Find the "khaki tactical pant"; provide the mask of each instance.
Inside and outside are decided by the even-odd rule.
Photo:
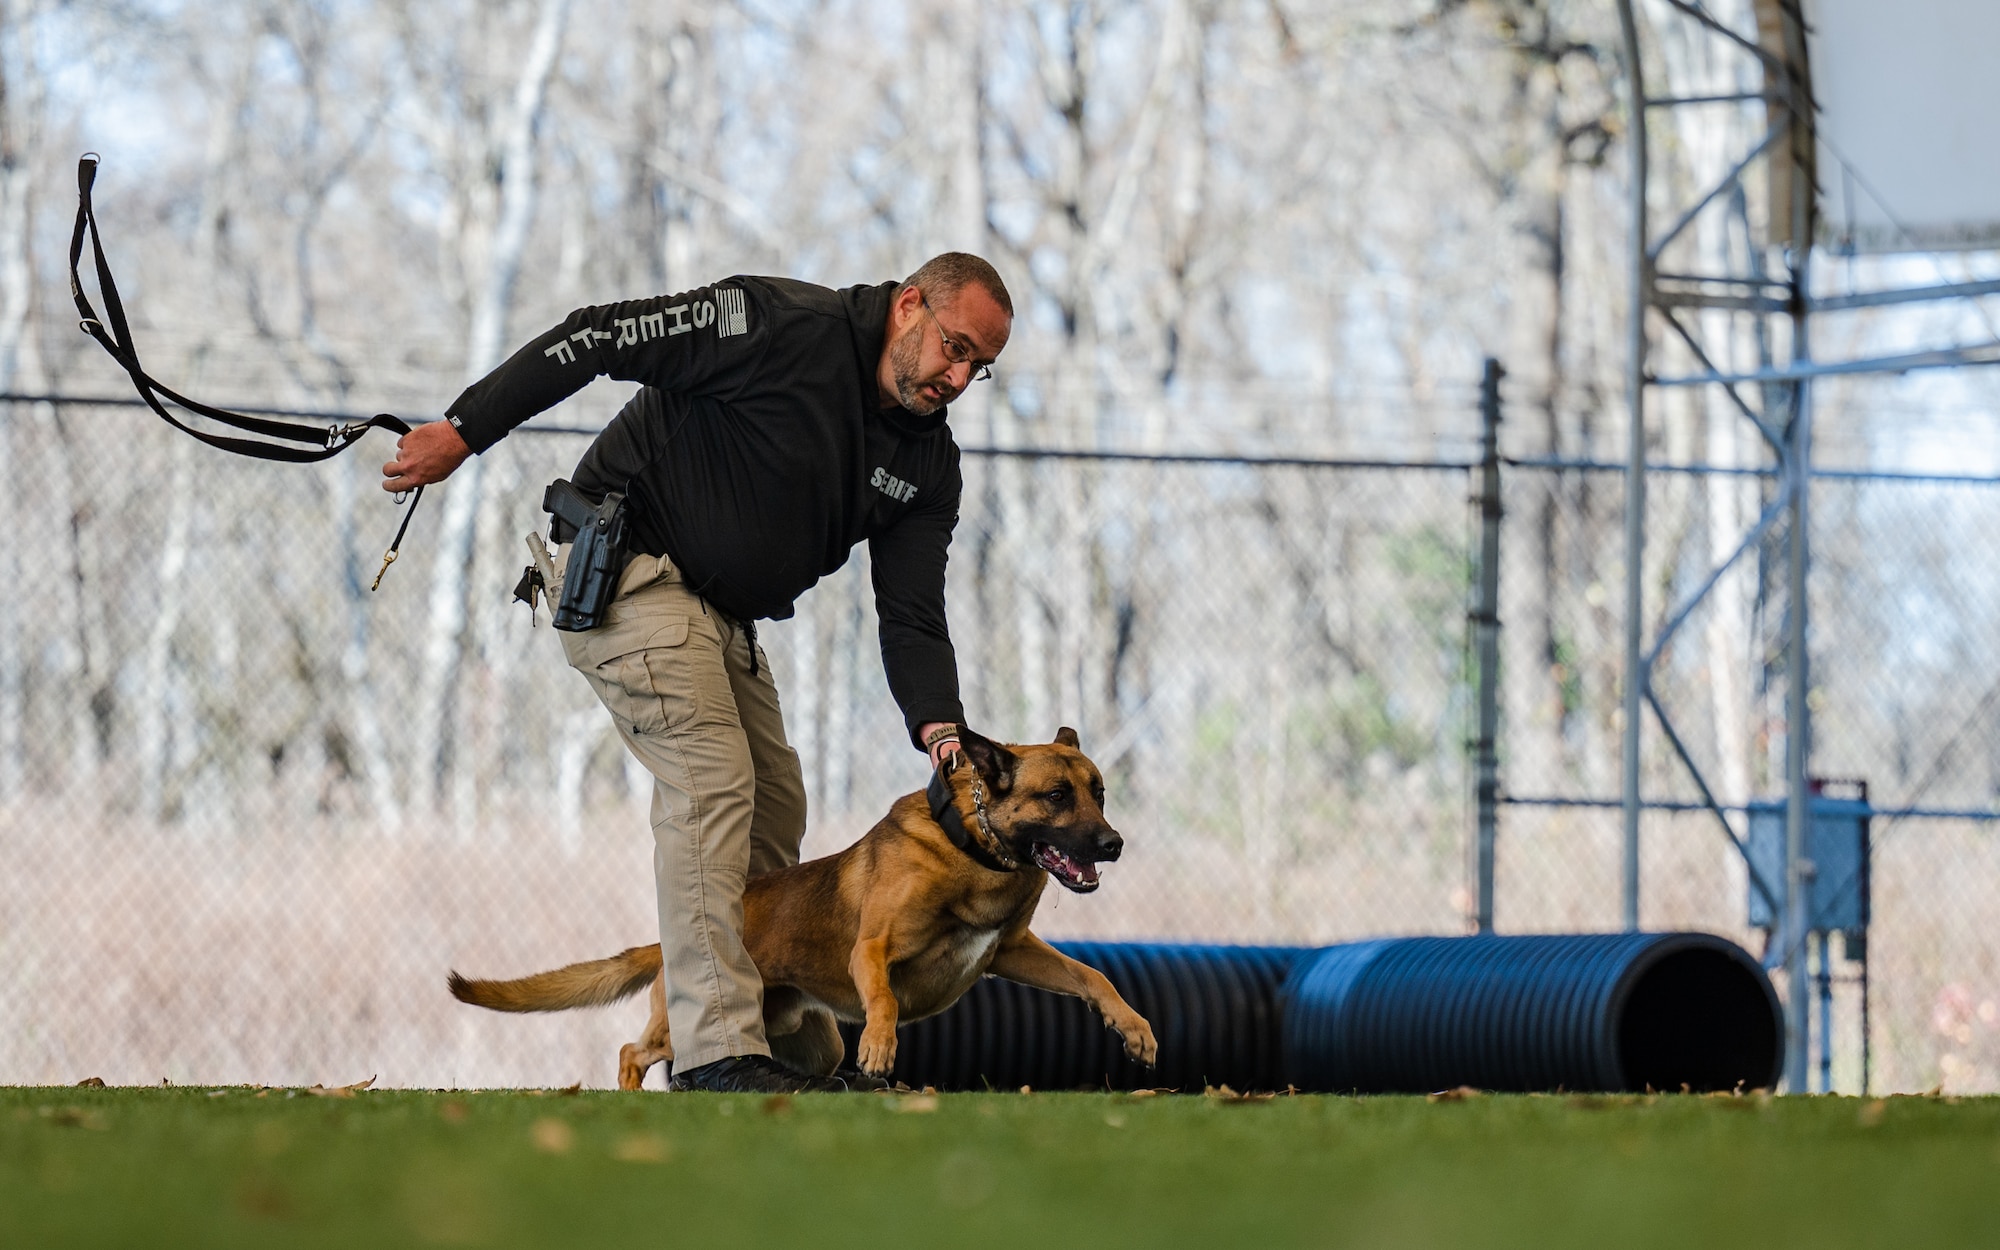
[[[799,758],[786,739],[777,693],[764,659],[744,631],[689,591],[676,567],[664,557],[633,555],[621,579],[617,596],[597,630],[560,634],[570,664],[584,675],[610,713],[627,746],[656,780],[651,811],[660,934],[675,1071],[682,1072],[725,1057],[769,1053],[762,1020],[762,982],[743,942],[743,893],[748,878],[797,863],[807,815]],[[567,563],[567,545],[557,553],[556,570]]]

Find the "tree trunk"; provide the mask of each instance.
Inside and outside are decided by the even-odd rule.
[[[38,3],[0,6],[0,392],[13,392],[28,372],[21,367],[36,291],[31,250],[31,171],[28,158],[40,137],[42,94],[35,53]],[[25,782],[25,645],[18,594],[0,594],[0,803],[15,799]],[[8,534],[20,536],[27,530],[19,513],[23,493],[15,457],[16,404],[0,404],[0,525]],[[24,585],[18,544],[9,542],[0,551],[0,586],[15,588]],[[10,75],[17,64],[23,72],[18,80]]]
[[[193,440],[184,438],[173,441],[167,516],[156,564],[158,596],[145,642],[142,691],[138,709],[138,751],[141,782],[140,811],[149,819],[165,824],[172,816],[172,797],[169,780],[177,727],[183,735],[193,727],[174,724],[175,709],[187,701],[175,697],[181,679],[172,643],[180,622],[188,569],[193,506]]]
[[[1751,676],[1750,606],[1743,591],[1756,559],[1748,555],[1741,566],[1716,584],[1703,608],[1706,688],[1716,771],[1708,780],[1722,802],[1733,803],[1751,799],[1753,740]],[[1711,185],[1757,137],[1734,110],[1721,113],[1673,110],[1687,178],[1697,185]],[[1687,96],[1757,90],[1743,58],[1708,59],[1714,39],[1666,37],[1659,42],[1667,75],[1659,94]],[[1694,570],[1696,578],[1731,555],[1754,515],[1755,482],[1725,474],[1711,474],[1700,484],[1706,503],[1706,542],[1690,546],[1690,554],[1703,566]],[[1701,433],[1703,459],[1721,468],[1742,464],[1748,422],[1712,387],[1684,392],[1687,419]],[[1724,311],[1700,311],[1694,331],[1721,368],[1756,368],[1756,340],[1738,334],[1739,319]],[[1732,253],[1732,215],[1711,209],[1690,226],[1697,259],[1696,273],[1739,273],[1744,256]],[[1682,355],[1687,369],[1698,365],[1691,355]]]
[[[469,459],[445,486],[435,550],[418,710],[417,747],[426,763],[418,782],[434,809],[451,798],[455,826],[463,837],[476,821],[476,797],[472,789],[478,762],[471,758],[469,727],[459,722],[468,702],[459,696],[466,680],[464,658],[467,639],[469,583],[476,563],[475,522],[486,493],[481,458]],[[484,376],[501,361],[507,343],[507,323],[536,206],[536,129],[544,111],[547,85],[560,49],[568,0],[543,0],[528,52],[497,134],[486,137],[494,152],[498,202],[487,201],[493,224],[482,263],[467,265],[471,301],[465,375],[468,384]],[[464,188],[462,192],[478,213],[485,188]]]

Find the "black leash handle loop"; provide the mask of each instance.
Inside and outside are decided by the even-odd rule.
[[[95,340],[127,373],[140,397],[154,412],[175,428],[219,450],[260,459],[290,463],[312,463],[325,460],[353,445],[371,429],[382,428],[402,436],[412,431],[408,422],[384,412],[359,422],[322,428],[239,413],[195,401],[156,381],[140,364],[126,313],[101,242],[101,233],[95,216],[92,193],[100,156],[88,152],[80,158],[77,171],[79,201],[69,253],[70,282],[81,331]],[[193,413],[263,439],[277,439],[302,445],[294,446],[212,433],[186,424],[167,409],[162,399]],[[105,312],[101,318],[86,294],[79,270],[87,234]],[[384,560],[383,572],[393,563],[423,491],[417,488]],[[380,585],[382,573],[378,573],[371,589]]]

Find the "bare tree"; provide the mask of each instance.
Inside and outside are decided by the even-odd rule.
[[[512,81],[489,75],[491,62],[503,62],[511,26],[476,4],[469,14],[405,7],[398,12],[403,48],[419,97],[414,112],[433,163],[446,180],[447,204],[439,219],[439,241],[446,254],[446,272],[456,275],[466,320],[465,379],[473,382],[498,364],[507,346],[508,323],[537,204],[537,136],[565,27],[567,0],[542,0]],[[472,460],[446,486],[436,538],[424,663],[417,697],[416,744],[424,764],[417,777],[418,792],[435,805],[448,797],[461,830],[474,819],[476,774],[460,710],[486,715],[487,705],[461,701],[466,647],[491,639],[468,635],[468,596],[478,551],[474,540],[486,497],[484,461]],[[467,48],[441,35],[435,21],[455,25],[468,20],[481,39]],[[458,58],[467,54],[490,64],[466,64]]]
[[[33,180],[32,154],[40,139],[41,87],[33,46],[39,3],[0,3],[0,394],[42,382],[30,318],[36,285],[30,248]],[[25,661],[18,597],[9,593],[0,604],[0,802],[15,798],[24,786]],[[24,495],[17,486],[18,466],[14,432],[17,404],[0,404],[0,497],[7,501],[0,523],[18,535],[26,526],[16,512]],[[14,547],[0,555],[0,586],[20,586],[23,579]]]

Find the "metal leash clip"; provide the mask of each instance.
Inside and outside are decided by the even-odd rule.
[[[377,591],[389,567],[398,559],[399,549],[423,492],[424,487],[420,486],[410,493],[408,507],[392,541],[383,558],[382,564],[370,586],[371,593]],[[395,501],[400,507],[405,494],[400,492],[395,497]]]

